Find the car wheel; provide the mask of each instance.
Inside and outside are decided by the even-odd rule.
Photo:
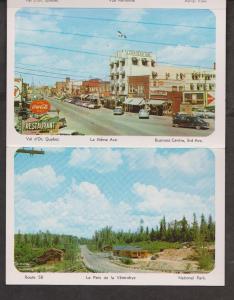
[[[179,126],[179,124],[174,124],[174,127],[178,128]]]
[[[198,130],[202,129],[201,128],[200,124],[199,126],[198,124],[195,128]]]

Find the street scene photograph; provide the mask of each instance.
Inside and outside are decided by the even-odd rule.
[[[120,136],[208,136],[215,131],[216,51],[216,18],[212,11],[207,9],[164,9],[152,8],[148,9],[92,8],[24,8],[17,11],[15,17],[15,59],[13,100],[15,129],[19,134],[30,135],[87,135]]]
[[[16,150],[14,158],[14,265],[19,272],[110,273],[208,273],[215,269],[215,155],[210,149],[160,148],[156,149],[138,148],[42,148],[20,147]]]

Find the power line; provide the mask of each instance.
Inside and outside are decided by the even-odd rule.
[[[68,35],[84,37],[94,38],[112,40],[116,40],[120,41],[121,39],[119,38],[103,36],[94,35],[83,33],[75,33],[60,31],[56,31],[40,29],[33,29],[35,30],[28,29],[16,28],[17,30],[22,31],[38,32],[45,33],[53,33],[57,34]],[[159,45],[170,46],[178,46],[178,43],[170,43],[162,42],[148,41],[138,40],[126,38],[127,39],[122,40],[122,41],[138,43]],[[203,47],[196,45],[189,45],[189,47],[193,48],[212,49],[216,49],[213,47]]]
[[[46,67],[46,68],[55,70],[68,71],[74,73],[78,74],[76,73],[79,71],[75,70],[77,71],[71,71],[74,69],[66,68],[67,69],[62,68],[58,68],[53,66],[43,65],[40,64],[40,66],[35,64],[31,64],[19,63],[18,62],[15,64],[25,66],[30,66],[42,68]],[[78,73],[85,74],[86,74],[90,75],[90,72],[85,72],[83,71]],[[72,76],[74,75],[69,75]]]
[[[56,50],[67,51],[77,53],[87,54],[91,55],[95,55],[105,57],[113,57],[111,56],[106,54],[97,53],[89,51],[81,50],[77,50],[65,48],[56,47],[52,46],[36,44],[32,43],[18,42],[16,42],[16,45],[23,45],[37,47],[51,49]],[[112,56],[114,57],[116,57],[117,56]]]
[[[77,53],[81,53],[86,54],[99,56],[103,57],[114,58],[118,58],[117,56],[98,53],[97,52],[93,52],[81,50],[77,50],[73,49],[56,47],[53,46],[43,45],[32,43],[20,42],[16,42],[16,44],[17,46],[22,45],[36,47],[45,48],[55,50],[72,52]],[[189,67],[200,68],[211,69],[213,68],[203,66],[203,67],[195,65],[181,64],[175,64],[168,62],[158,61],[158,63],[170,65],[174,66]]]
[[[63,76],[62,75],[71,77],[74,75],[68,74],[67,74],[55,72],[41,70],[29,69],[31,68],[17,67],[16,65],[16,69],[21,69],[29,71],[34,71],[38,72],[52,74],[59,75]],[[85,79],[88,77],[81,76],[83,77],[76,78],[74,78],[78,80],[81,79]]]
[[[53,76],[50,76],[42,74],[38,74],[25,72],[16,71],[15,73],[19,74],[30,75],[34,76],[43,77],[51,78],[60,79],[64,80],[64,77],[60,77],[56,76],[57,77]]]
[[[88,20],[99,21],[110,22],[121,23],[140,24],[148,25],[161,26],[178,27],[196,29],[206,29],[213,30],[217,29],[215,27],[199,26],[195,26],[179,24],[163,23],[150,22],[142,21],[137,21],[121,20],[106,18],[87,17],[83,16],[60,15],[54,14],[36,13],[32,13],[23,11],[19,12],[18,11],[18,15],[26,14],[27,15],[37,15],[55,17],[64,18],[75,19]]]

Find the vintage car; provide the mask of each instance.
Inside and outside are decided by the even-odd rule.
[[[138,117],[139,115],[139,119],[149,119],[149,110],[143,109],[142,108],[139,112]]]
[[[209,119],[207,118],[214,119],[215,117],[215,113],[211,111],[205,110],[198,110],[193,113],[195,117],[196,116],[202,118]]]
[[[172,125],[174,127],[178,127],[195,128],[199,130],[202,129],[209,129],[209,123],[200,118],[200,117],[188,115],[177,115],[173,118]]]
[[[113,115],[123,115],[124,113],[123,109],[121,108],[123,107],[116,107],[113,111]]]

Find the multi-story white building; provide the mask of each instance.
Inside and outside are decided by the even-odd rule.
[[[128,96],[128,76],[151,75],[156,63],[151,52],[138,51],[126,50],[117,51],[115,55],[111,57],[110,64],[110,83],[111,93],[116,96]]]

